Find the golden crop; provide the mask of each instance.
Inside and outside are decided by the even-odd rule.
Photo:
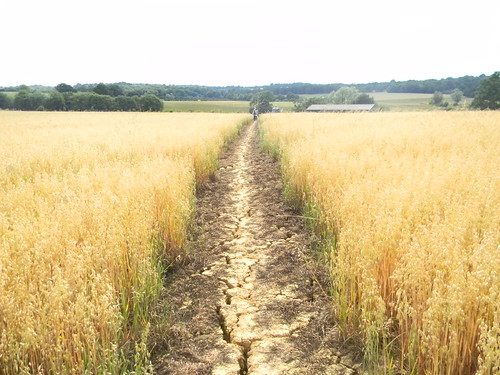
[[[263,116],[262,131],[266,146],[280,154],[289,195],[306,207],[309,214],[318,217],[317,229],[331,240],[331,273],[337,313],[344,329],[359,329],[362,333],[365,345],[365,358],[376,373],[396,371],[419,374],[488,374],[499,373],[500,367],[500,112],[431,112],[427,113],[299,114]]]
[[[160,275],[163,267],[182,252],[188,224],[192,215],[195,186],[203,183],[216,168],[218,156],[225,144],[248,115],[201,114],[35,113],[0,112],[0,374],[55,373],[122,373],[127,367],[127,356],[134,352],[136,374],[147,364],[147,354],[144,349],[144,338],[147,334],[148,310],[162,286]]]

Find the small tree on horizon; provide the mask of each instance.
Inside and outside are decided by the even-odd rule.
[[[444,96],[443,95],[440,91],[435,91],[430,101],[431,106],[432,105],[436,105],[437,106],[442,105]]]
[[[65,83],[59,83],[55,88],[59,93],[76,92],[76,91],[72,86]]]
[[[339,89],[338,90],[331,93],[330,96],[334,104],[354,104],[359,96],[360,94],[357,88],[353,87],[344,86]]]
[[[375,104],[374,98],[370,96],[366,93],[363,93],[359,94],[354,103],[355,104]]]
[[[147,94],[139,98],[140,111],[145,112],[161,112],[163,109],[163,101],[156,96],[151,94]]]
[[[250,103],[250,113],[252,113],[253,109],[256,108],[259,114],[267,113],[272,111],[272,106],[271,101],[274,100],[274,94],[270,91],[263,91],[254,95]]]
[[[459,89],[454,89],[450,95],[454,105],[456,106],[457,105],[462,101],[464,95],[462,91]]]
[[[110,95],[109,90],[106,84],[102,83],[100,83],[94,87],[92,91],[97,94],[102,95]]]
[[[497,71],[489,77],[484,79],[480,84],[473,101],[471,104],[471,107],[476,108],[483,110],[488,109],[495,110],[500,109],[500,71]]]

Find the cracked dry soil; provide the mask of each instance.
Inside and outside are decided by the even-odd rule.
[[[325,271],[311,260],[309,237],[300,217],[286,203],[283,196],[278,164],[260,150],[257,133],[258,122],[244,126],[240,136],[221,159],[219,169],[214,179],[199,196],[197,207],[197,223],[201,229],[187,259],[169,274],[162,300],[170,309],[167,332],[153,332],[153,361],[156,374],[270,375],[275,374],[359,374],[359,353],[344,344],[331,316],[331,304],[326,293]]]

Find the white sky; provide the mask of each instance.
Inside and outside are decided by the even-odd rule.
[[[500,0],[461,1],[457,0],[315,0],[301,1],[279,0],[162,0],[0,0],[0,86],[41,84],[46,85],[111,82],[252,86],[274,83],[308,82],[313,83],[358,83],[380,81],[456,77],[467,75],[491,74],[500,69]]]

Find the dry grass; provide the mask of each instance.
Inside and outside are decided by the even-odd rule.
[[[168,263],[181,254],[192,212],[195,186],[203,183],[215,169],[219,153],[248,115],[168,114],[22,113],[0,111],[0,374],[104,373],[143,372],[148,368],[148,354],[145,346],[150,308],[162,286],[161,275]]]
[[[264,140],[268,148],[280,153],[289,195],[320,219],[316,229],[331,239],[331,269],[337,313],[345,331],[360,330],[364,341],[367,366],[375,373],[456,374],[491,374],[500,372],[500,186],[499,182],[500,148],[500,112],[433,113],[321,114],[272,115],[263,118]]]

